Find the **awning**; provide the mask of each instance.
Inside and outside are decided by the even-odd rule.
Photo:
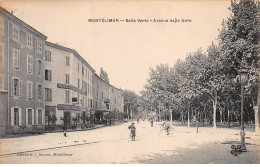
[[[102,114],[107,113],[107,114],[113,111],[108,110],[96,109],[92,109],[92,111],[94,111],[96,113],[104,113]]]

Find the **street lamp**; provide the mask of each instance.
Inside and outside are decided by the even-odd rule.
[[[241,89],[241,130],[240,134],[241,138],[241,151],[246,152],[247,150],[245,144],[245,133],[244,128],[243,113],[243,107],[244,97],[243,99],[244,91],[244,86],[246,83],[247,77],[247,73],[243,72],[240,72]]]

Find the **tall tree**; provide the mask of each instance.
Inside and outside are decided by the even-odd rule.
[[[257,89],[255,83],[259,84],[259,80],[256,76],[256,69],[259,69],[259,53],[260,45],[259,47],[260,35],[260,26],[259,21],[260,17],[259,10],[259,2],[252,0],[242,0],[237,3],[232,1],[231,2],[231,9],[232,15],[228,19],[223,22],[223,26],[219,36],[220,42],[220,47],[221,53],[225,67],[226,73],[230,78],[236,78],[240,73],[244,72],[248,74],[248,81],[246,86],[246,96],[250,96],[251,99],[254,104],[256,103],[255,98],[256,95],[252,94],[253,90]]]

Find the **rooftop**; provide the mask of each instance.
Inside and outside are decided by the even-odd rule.
[[[80,60],[84,63],[85,63],[87,67],[89,67],[94,73],[95,71],[85,59],[75,50],[67,47],[62,46],[58,44],[52,43],[48,41],[47,41],[45,42],[46,46],[48,46],[58,49],[68,52],[72,53],[73,54]]]
[[[47,36],[46,36],[35,29],[20,19],[12,14],[13,13],[8,12],[7,10],[0,6],[0,12],[4,14],[4,15],[20,24],[22,26],[34,33],[45,40],[47,39]]]

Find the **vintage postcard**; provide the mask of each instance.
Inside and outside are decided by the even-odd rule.
[[[259,124],[260,88],[259,84],[260,68],[260,5],[258,0],[140,0],[99,0],[95,1],[85,0],[0,0],[0,164],[7,164],[260,164],[260,135]]]

